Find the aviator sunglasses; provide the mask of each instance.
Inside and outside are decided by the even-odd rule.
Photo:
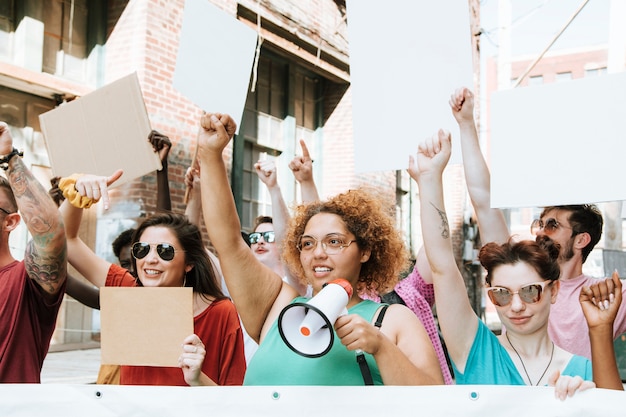
[[[275,242],[275,232],[273,231],[267,231],[265,232],[254,232],[250,234],[248,239],[250,244],[257,244],[259,241],[262,236],[263,240],[267,243],[271,243]]]
[[[544,281],[530,284],[521,287],[518,291],[513,292],[509,289],[504,287],[487,287],[487,293],[492,303],[497,306],[503,307],[509,305],[512,301],[513,295],[518,294],[521,300],[527,303],[536,303],[540,301],[544,289],[546,285],[550,285],[553,281]]]
[[[133,244],[131,251],[132,254],[135,259],[142,259],[148,255],[150,251],[152,246],[156,246],[156,251],[158,255],[162,260],[167,261],[171,261],[174,257],[177,250],[171,245],[167,243],[152,244],[144,242],[137,242]]]

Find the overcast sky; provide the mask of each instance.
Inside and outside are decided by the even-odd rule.
[[[511,35],[511,55],[539,54],[549,43],[584,1],[580,0],[510,0],[512,26]],[[610,0],[590,0],[550,50],[566,49],[574,47],[608,44]],[[497,54],[498,36],[498,8],[499,0],[482,0],[480,4],[481,16],[481,26],[485,34],[482,38],[482,50],[488,56]]]

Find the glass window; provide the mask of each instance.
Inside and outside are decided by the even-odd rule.
[[[318,103],[320,99],[319,87],[321,78],[292,63],[269,53],[260,56],[257,72],[257,80],[254,92],[249,92],[240,133],[244,140],[242,160],[243,164],[240,182],[242,187],[241,196],[235,198],[241,198],[242,228],[249,231],[257,215],[272,215],[271,199],[264,184],[260,182],[253,167],[254,163],[260,159],[267,159],[280,155],[283,150],[288,149],[298,153],[300,149],[298,139],[304,139],[310,148],[314,148],[316,137],[315,132],[318,127]],[[292,155],[277,160],[280,184],[292,180],[288,187],[282,186],[283,196],[288,205],[295,200],[300,191],[287,166]],[[238,177],[236,171],[233,177]]]
[[[555,82],[557,82],[568,81],[572,79],[572,73],[570,72],[564,72],[562,73],[557,73],[555,78]]]
[[[607,67],[603,67],[601,68],[589,69],[585,70],[585,77],[594,77],[602,75],[606,75],[607,71]]]

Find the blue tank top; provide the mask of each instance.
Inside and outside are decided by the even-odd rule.
[[[243,385],[308,385],[353,386],[364,385],[363,377],[356,359],[356,352],[349,350],[342,344],[333,329],[334,337],[333,344],[330,351],[326,355],[315,358],[304,357],[292,351],[284,342],[279,334],[277,320],[276,320],[248,365]],[[349,314],[357,314],[372,323],[375,313],[381,305],[369,300],[365,300],[347,310]],[[383,385],[381,376],[373,356],[365,353],[365,357],[373,378],[374,385]],[[308,298],[298,297],[291,302],[307,302]]]

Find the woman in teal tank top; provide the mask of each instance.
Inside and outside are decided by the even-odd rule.
[[[364,352],[375,383],[390,385],[420,385],[443,384],[443,379],[436,355],[423,325],[409,309],[401,305],[389,306],[380,329],[373,325],[373,321],[381,305],[360,299],[359,291],[371,292],[391,289],[407,266],[408,255],[401,233],[394,227],[393,206],[380,197],[360,189],[341,194],[324,202],[316,202],[298,208],[289,225],[282,252],[283,259],[293,273],[303,284],[312,286],[315,297],[330,280],[347,279],[353,290],[347,304],[348,314],[339,317],[334,324],[335,341],[329,354],[316,358],[304,357],[287,348],[279,335],[276,321],[284,308],[299,299],[297,291],[256,259],[240,235],[241,226],[230,188],[222,153],[237,129],[229,115],[207,114],[202,117],[198,145],[203,213],[209,237],[218,254],[225,280],[247,332],[260,346],[248,368],[245,383],[261,385],[299,384],[304,385],[362,385],[362,380],[355,352]]]
[[[409,172],[419,185],[424,246],[432,272],[439,324],[454,367],[457,384],[548,385],[556,385],[556,396],[563,399],[581,390],[593,387],[591,364],[588,359],[574,355],[555,345],[548,334],[550,307],[558,295],[560,271],[558,261],[559,246],[549,239],[510,241],[502,244],[493,242],[485,244],[480,250],[479,259],[486,271],[487,292],[506,331],[501,335],[495,336],[474,312],[469,302],[463,278],[456,264],[450,240],[450,231],[444,205],[442,175],[450,157],[451,147],[450,134],[441,130],[435,136],[419,145],[416,164],[411,160]],[[575,231],[563,224],[563,232],[576,235]]]

